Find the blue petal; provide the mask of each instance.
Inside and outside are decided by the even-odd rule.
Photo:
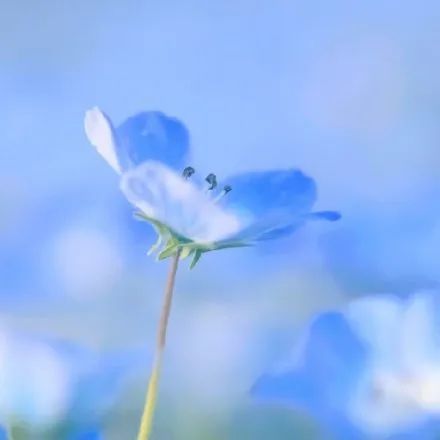
[[[339,212],[335,211],[321,211],[319,212],[315,212],[308,215],[308,219],[313,220],[318,220],[335,221],[339,220],[341,218],[341,214]]]
[[[350,399],[362,374],[368,354],[366,348],[353,331],[345,318],[341,313],[330,312],[322,315],[312,324],[299,358],[291,368],[283,373],[273,374],[265,374],[257,381],[252,390],[253,396],[260,399],[285,402],[297,408],[303,408],[324,426],[339,438],[360,439],[364,437],[347,417],[347,407],[350,403]]]
[[[367,354],[365,346],[351,328],[343,315],[335,312],[330,312],[320,316],[312,325],[298,362],[289,370],[281,374],[267,374],[261,377],[254,387],[253,392],[255,396],[269,399],[284,400],[306,408],[310,410],[320,410],[324,407],[343,410],[348,401],[354,386],[358,380],[364,367]]]
[[[258,236],[258,240],[262,241],[263,240],[271,240],[281,238],[292,234],[303,225],[305,221],[303,217],[296,222],[286,227],[277,228],[268,230],[262,233]]]
[[[254,172],[238,175],[224,182],[232,187],[232,191],[225,197],[223,203],[228,209],[233,211],[248,225],[240,235],[242,239],[254,239],[261,240],[281,236],[292,232],[305,221],[304,216],[309,213],[316,200],[316,186],[314,180],[298,170],[293,169],[289,170],[280,170],[261,172]]]
[[[258,236],[258,240],[269,240],[281,238],[285,236],[290,235],[296,231],[300,227],[308,220],[317,220],[336,221],[341,218],[341,214],[335,211],[324,211],[308,214],[298,218],[297,221],[292,222],[289,226],[285,227],[272,229],[265,232]]]
[[[359,337],[354,331],[342,313],[329,312],[320,316],[312,325],[303,354],[303,359],[306,374],[311,375],[311,379],[316,386],[316,402],[326,401],[326,405],[344,407],[348,402],[354,386],[360,378],[360,375],[366,366],[368,354],[366,347]]]
[[[116,129],[115,131],[118,142],[118,153],[120,162],[123,170],[136,166],[148,160],[152,160],[159,161],[167,165],[180,171],[187,165],[187,157],[189,153],[189,133],[184,124],[177,119],[166,116],[165,113],[154,111],[140,113],[129,118]]]

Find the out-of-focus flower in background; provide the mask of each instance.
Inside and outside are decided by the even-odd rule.
[[[437,292],[421,291],[404,300],[394,295],[367,296],[349,303],[343,311],[326,312],[316,317],[294,352],[293,360],[275,370],[260,377],[253,387],[252,394],[258,399],[288,404],[294,408],[307,411],[338,438],[387,438],[398,434],[413,435],[405,438],[436,438],[440,432],[440,300]]]
[[[109,201],[104,211],[103,202],[81,191],[75,190],[54,195],[45,200],[32,201],[20,218],[0,237],[0,254],[2,282],[0,289],[1,302],[18,302],[26,298],[41,298],[45,296],[60,297],[65,293],[78,299],[99,295],[112,289],[120,277],[125,264],[136,251],[129,248],[135,242],[121,227],[123,210],[119,204]],[[102,224],[108,226],[108,232],[104,235],[101,230]]]
[[[2,329],[0,335],[0,421],[10,432],[19,431],[26,437],[40,435],[46,439],[72,438],[77,440],[87,433],[96,432],[96,438],[118,396],[134,377],[137,370],[145,365],[146,357],[143,352],[124,350],[120,352],[106,353],[101,354],[72,343],[41,336],[13,332]]]

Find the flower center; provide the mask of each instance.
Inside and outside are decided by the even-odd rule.
[[[195,169],[193,167],[189,166],[183,170],[182,175],[186,181],[188,179],[195,173]]]
[[[379,375],[374,379],[371,390],[371,395],[374,400],[385,400],[391,403],[396,403],[401,405],[418,407],[424,410],[440,413],[440,372],[429,371],[418,374],[383,374]]]
[[[205,179],[208,185],[205,189],[205,193],[209,193],[210,191],[214,191],[218,186],[217,177],[214,173],[209,173]],[[232,191],[232,187],[229,185],[225,185],[221,191],[214,197],[213,202],[217,202],[223,197],[231,191]],[[190,179],[195,172],[195,168],[188,166],[183,170],[182,175],[185,180]]]
[[[205,180],[209,185],[207,189],[207,191],[209,191],[213,190],[217,187],[218,183],[217,182],[217,178],[215,174],[211,173],[205,178]]]

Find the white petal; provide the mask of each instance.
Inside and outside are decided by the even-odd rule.
[[[110,120],[98,107],[94,107],[86,112],[84,124],[86,134],[90,142],[107,162],[120,174],[122,170],[121,170],[116,151],[117,147],[115,136]]]
[[[401,332],[401,344],[405,349],[404,363],[406,368],[416,374],[418,370],[430,369],[431,364],[438,369],[440,360],[440,352],[439,341],[440,337],[439,318],[438,319],[439,307],[438,302],[436,302],[436,292],[421,292],[414,295],[408,301],[402,321]]]
[[[166,224],[182,235],[199,243],[210,243],[224,239],[239,231],[241,227],[239,221],[233,214],[226,212],[205,195],[203,191],[189,181],[185,180],[166,166],[158,162],[148,161],[122,175],[121,188],[128,200],[148,216],[158,220]]]
[[[395,295],[382,295],[362,298],[354,301],[349,304],[347,314],[351,324],[359,335],[368,343],[376,362],[382,366],[389,366],[400,362],[400,331],[404,307],[404,303]]]

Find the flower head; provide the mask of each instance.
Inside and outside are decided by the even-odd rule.
[[[87,349],[65,341],[0,330],[0,421],[8,425],[19,425],[31,429],[33,433],[67,429],[76,433],[98,427],[104,414],[110,408],[127,377],[128,373],[134,371],[142,365],[145,358],[143,353],[133,352],[115,353],[100,355]]]
[[[440,429],[440,304],[438,296],[431,292],[421,292],[406,300],[393,296],[368,297],[354,301],[342,312],[329,312],[321,314],[312,323],[299,350],[299,355],[281,371],[264,374],[253,387],[253,395],[258,398],[281,401],[307,410],[340,438],[384,438],[405,432],[419,433],[435,422]]]
[[[107,161],[121,176],[121,188],[126,197],[139,211],[139,217],[151,223],[158,233],[159,239],[153,250],[164,244],[159,254],[159,259],[168,257],[179,251],[182,256],[193,255],[192,267],[204,252],[231,247],[250,246],[259,241],[276,238],[290,234],[307,221],[314,219],[336,220],[340,217],[338,213],[331,211],[312,213],[311,209],[316,200],[316,185],[312,178],[295,169],[246,173],[221,180],[212,172],[206,175],[201,185],[192,176],[196,171],[188,162],[189,138],[187,130],[182,123],[159,112],[144,112],[130,118],[116,129],[108,117],[96,107],[86,113],[85,128],[90,141]]]

